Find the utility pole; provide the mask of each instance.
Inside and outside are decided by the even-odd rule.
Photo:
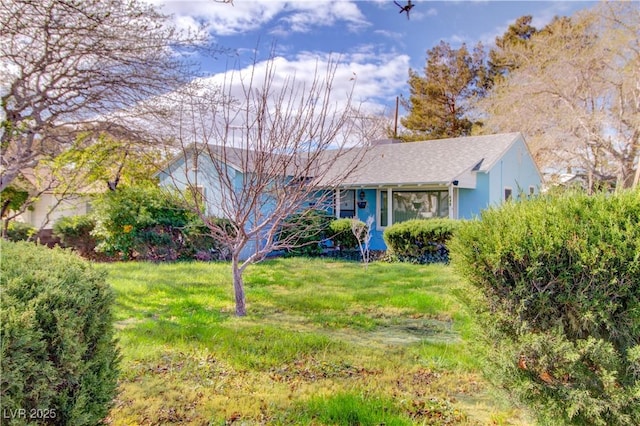
[[[394,125],[394,139],[397,139],[398,137],[397,131],[398,125],[398,118],[399,102],[399,98],[400,97],[396,96],[395,114]]]

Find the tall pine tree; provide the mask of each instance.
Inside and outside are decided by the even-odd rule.
[[[484,62],[485,54],[480,43],[470,53],[465,44],[458,49],[453,49],[448,43],[441,41],[439,45],[427,51],[427,58],[423,76],[413,70],[409,70],[410,97],[402,100],[402,105],[410,112],[400,123],[409,131],[399,136],[404,141],[427,140],[470,135],[475,123],[470,116],[469,100],[473,97],[484,94],[488,72]]]
[[[496,37],[495,46],[489,51],[488,68],[489,79],[487,81],[487,86],[490,87],[495,83],[495,80],[505,76],[518,67],[520,62],[517,57],[510,54],[511,48],[515,46],[525,46],[534,34],[538,33],[537,29],[531,25],[532,19],[532,15],[526,15],[517,19],[515,23],[509,26],[509,27],[502,37]]]

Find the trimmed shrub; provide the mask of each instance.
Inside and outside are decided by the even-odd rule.
[[[592,196],[576,193],[512,203],[483,212],[481,220],[469,222],[459,229],[450,244],[453,266],[486,294],[487,314],[485,320],[494,352],[492,358],[497,379],[516,396],[533,407],[543,423],[605,425],[640,424],[640,192],[627,192],[615,195],[603,194]]]
[[[7,228],[6,235],[6,239],[13,242],[22,241],[26,241],[30,239],[36,232],[36,228],[28,224],[22,222],[10,221]]]
[[[319,210],[311,209],[290,216],[284,221],[279,232],[278,238],[281,242],[286,240],[290,248],[286,249],[286,254],[292,256],[319,256],[323,250],[321,243],[327,239],[330,235],[329,225],[334,218],[324,210]]]
[[[37,423],[60,425],[99,425],[107,415],[117,391],[117,368],[119,357],[114,338],[111,309],[114,299],[113,293],[105,282],[104,275],[76,256],[58,249],[53,250],[27,243],[0,242],[2,253],[0,280],[2,339],[0,357],[2,369],[1,386],[2,396],[0,403],[3,413],[18,413],[19,408],[25,410],[26,414],[37,413]]]
[[[352,223],[354,219],[348,218],[342,218],[331,221],[329,228],[331,233],[331,240],[333,241],[334,245],[340,248],[340,250],[352,250],[358,248],[358,241],[352,230]],[[357,227],[366,229],[366,225],[364,222],[357,220]]]
[[[384,231],[383,237],[391,256],[401,261],[416,263],[427,263],[442,262],[446,263],[449,261],[447,243],[454,233],[460,226],[462,222],[458,220],[446,219],[415,219],[393,224]]]
[[[61,245],[66,248],[71,248],[75,250],[84,257],[90,256],[93,253],[96,246],[96,240],[91,234],[95,227],[95,222],[90,215],[79,215],[63,217],[56,221],[53,226],[53,235],[60,239]]]

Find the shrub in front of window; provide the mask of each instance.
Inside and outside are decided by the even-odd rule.
[[[206,261],[217,260],[230,260],[230,254],[228,249],[212,236],[209,229],[202,219],[196,218],[189,223],[183,231],[185,240],[184,248],[181,254],[181,258]],[[227,219],[211,217],[207,221],[221,228],[229,235],[235,235],[235,231],[231,221]]]
[[[416,263],[448,262],[449,258],[447,244],[452,235],[461,225],[461,221],[450,219],[415,219],[397,223],[385,229],[383,237],[391,257],[401,261]]]
[[[354,250],[358,248],[358,241],[352,230],[352,223],[354,219],[348,218],[342,218],[331,221],[329,227],[333,244],[341,250]],[[361,228],[367,227],[364,222],[357,220],[357,226]]]
[[[334,218],[325,211],[322,210],[310,209],[297,214],[293,214],[286,219],[280,229],[278,237],[280,241],[287,241],[288,248],[286,250],[286,254],[290,256],[319,256],[323,250],[322,243],[327,240],[330,235],[330,224]]]
[[[24,417],[13,419],[19,424],[95,425],[103,423],[117,393],[117,369],[119,357],[115,342],[111,311],[114,300],[113,292],[105,282],[104,274],[97,271],[79,257],[58,249],[54,250],[28,243],[14,243],[0,241],[2,260],[0,264],[0,314],[2,343],[0,351],[2,397],[0,401],[1,410],[10,425],[9,413],[24,413]]]
[[[465,223],[450,243],[452,262],[456,269],[483,292],[486,302],[484,321],[493,353],[490,357],[496,379],[514,395],[531,406],[543,424],[640,425],[640,195],[637,191],[617,194],[599,194],[594,196],[572,193],[537,198],[486,210],[479,220]]]

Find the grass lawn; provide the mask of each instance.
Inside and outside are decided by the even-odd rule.
[[[177,263],[173,264],[119,263],[97,266],[108,271],[108,280],[117,293],[116,322],[122,355],[120,393],[109,419],[112,425],[151,424],[342,424],[346,425],[475,424],[525,424],[522,413],[502,401],[481,377],[482,356],[473,336],[479,333],[467,304],[473,292],[446,266],[372,263],[366,271],[361,264],[326,260],[278,259],[250,267],[245,274],[248,317],[235,318],[230,269],[225,263]]]

